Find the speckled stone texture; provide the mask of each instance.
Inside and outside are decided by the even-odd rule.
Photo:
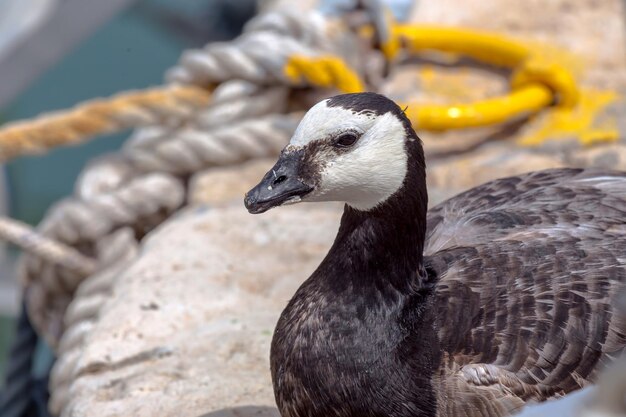
[[[271,416],[274,404],[269,371],[269,344],[278,315],[298,286],[315,268],[332,242],[339,219],[339,207],[331,206],[310,208],[303,205],[255,216],[249,215],[242,206],[214,210],[203,206],[196,206],[185,210],[154,233],[144,243],[141,256],[119,279],[112,297],[101,312],[101,318],[90,335],[79,363],[79,375],[72,387],[72,399],[65,416],[164,416],[191,417],[203,415]]]

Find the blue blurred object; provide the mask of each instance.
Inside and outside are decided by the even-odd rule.
[[[418,0],[367,0],[370,1],[380,1],[382,5],[390,9],[393,14],[395,19],[399,21],[407,21],[410,16],[411,9],[416,6]],[[337,15],[348,10],[353,10],[360,0],[320,0],[319,9],[321,12],[327,15]]]
[[[4,106],[16,97],[29,85],[83,40],[93,33],[113,16],[137,0],[109,0],[105,2],[94,0],[1,0],[0,5],[0,73],[4,79],[0,86],[0,106]]]

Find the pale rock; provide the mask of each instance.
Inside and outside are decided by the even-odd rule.
[[[233,204],[241,204],[243,200],[245,193],[257,184],[268,170],[275,164],[276,158],[265,158],[252,160],[242,164],[224,167],[216,167],[194,175],[191,180],[188,201],[189,204],[195,204],[202,203],[214,206],[223,206]]]
[[[289,207],[255,216],[249,214],[240,206],[216,210],[193,206],[183,211],[148,237],[142,246],[140,257],[117,280],[111,297],[100,312],[100,318],[89,335],[78,363],[77,375],[70,388],[70,402],[62,416],[147,416],[271,416],[276,415],[269,371],[269,347],[272,333],[280,312],[299,285],[315,268],[330,247],[338,226],[341,211],[337,205],[323,206],[318,205]]]
[[[438,161],[429,165],[427,180],[431,187],[447,190],[452,194],[457,193],[494,179],[511,176],[533,171],[567,166],[559,157],[534,152],[527,150],[519,150],[503,152],[500,146],[485,147],[479,151],[457,157],[452,160]]]

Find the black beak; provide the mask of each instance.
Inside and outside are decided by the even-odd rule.
[[[302,159],[302,151],[293,151],[288,153],[282,153],[274,167],[264,176],[260,183],[248,192],[245,197],[244,202],[245,206],[250,213],[255,214],[262,213],[270,209],[281,205],[289,200],[294,200],[311,192],[313,187],[302,182],[298,177],[300,163]]]

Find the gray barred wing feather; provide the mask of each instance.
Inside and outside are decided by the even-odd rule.
[[[626,282],[626,173],[573,169],[557,169],[497,180],[472,189],[441,204],[429,212],[426,248],[426,263],[431,275],[436,277],[437,326],[444,355],[439,382],[446,398],[464,398],[466,406],[455,408],[462,401],[441,401],[443,416],[502,416],[517,410],[527,401],[539,401],[568,393],[593,381],[598,371],[622,352],[626,343],[626,319],[614,311],[614,297]]]

